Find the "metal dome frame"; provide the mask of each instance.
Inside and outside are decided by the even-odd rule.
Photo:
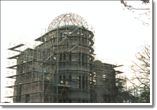
[[[90,29],[91,30],[88,24],[84,19],[84,18],[77,14],[73,13],[65,13],[67,14],[62,14],[58,16],[50,23],[48,27],[48,31],[49,31],[59,28],[63,26],[68,26],[72,25],[87,28],[85,29]]]

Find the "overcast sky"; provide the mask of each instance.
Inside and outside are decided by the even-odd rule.
[[[1,54],[2,52],[1,59],[2,63],[1,64],[1,68],[2,82],[6,81],[5,76],[9,74],[7,69],[5,68],[9,65],[6,57],[9,57],[7,48],[8,48],[14,44],[25,43],[29,46],[33,43],[34,39],[38,38],[45,33],[51,21],[56,17],[61,14],[70,12],[75,13],[83,17],[87,21],[89,25],[93,27],[95,32],[95,43],[94,47],[96,56],[96,59],[99,59],[106,63],[121,64],[129,66],[134,59],[135,55],[143,46],[147,44],[151,45],[152,36],[152,32],[151,13],[147,15],[143,12],[147,12],[144,10],[128,10],[124,8],[120,1],[110,1],[112,2],[106,1],[88,1],[80,2],[82,1],[70,2],[72,1],[67,2],[59,1],[61,2],[53,1],[54,2],[47,1],[43,2],[43,1],[31,2],[25,1],[20,2],[18,1],[12,1],[14,2],[6,1],[7,2],[2,1],[1,4],[1,35]],[[151,9],[149,6],[141,5],[141,2],[134,1],[129,3],[136,7],[147,7]],[[5,83],[2,83],[2,87],[4,87]],[[5,91],[2,91],[3,96]]]

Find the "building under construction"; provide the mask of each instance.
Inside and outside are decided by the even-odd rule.
[[[93,39],[94,35],[92,31],[89,29],[87,24],[83,18],[78,15],[72,13],[68,13],[59,16],[53,20],[48,27],[48,31],[44,35],[34,40],[42,42],[42,43],[34,48],[28,48],[21,52],[18,48],[25,45],[24,44],[20,44],[16,46],[9,48],[9,50],[16,51],[18,52],[18,54],[9,58],[10,59],[16,59],[17,61],[16,65],[11,66],[7,68],[16,69],[16,74],[8,77],[9,78],[15,78],[15,84],[7,87],[15,89],[13,95],[7,98],[12,98],[14,103],[104,103],[115,102],[115,96],[117,95],[118,91],[116,84],[116,77],[115,79],[116,72],[114,68],[116,67],[115,65],[107,64],[100,61],[94,59],[94,51],[93,46],[94,42]]]

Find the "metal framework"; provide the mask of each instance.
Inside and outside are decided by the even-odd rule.
[[[89,30],[90,28],[86,21],[80,16],[74,13],[65,13],[67,14],[62,14],[58,16],[50,23],[48,27],[48,31],[49,31],[59,28],[63,26],[67,26],[71,25],[81,27],[83,27]]]

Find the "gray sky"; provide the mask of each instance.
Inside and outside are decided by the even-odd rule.
[[[73,2],[61,1],[59,2],[55,1],[49,2],[51,1],[44,1],[46,2],[41,1],[33,2],[35,1],[28,2],[30,1],[21,1],[23,2],[15,1],[11,2],[11,1],[4,2],[3,0],[1,3],[1,33],[2,31],[1,38],[1,51],[2,55],[1,56],[2,62],[1,64],[2,82],[6,82],[5,76],[13,73],[7,73],[10,71],[5,68],[12,64],[8,63],[7,57],[11,56],[11,53],[8,53],[7,48],[11,47],[14,44],[25,43],[29,46],[33,44],[33,40],[39,37],[45,33],[50,22],[56,17],[61,14],[70,12],[75,13],[83,17],[88,23],[90,25],[94,28],[95,32],[95,43],[94,47],[95,49],[96,59],[99,59],[106,63],[121,64],[126,65],[125,71],[135,58],[135,54],[142,49],[143,46],[147,44],[151,44],[152,36],[152,25],[151,12],[147,15],[144,14],[144,10],[131,11],[124,8],[120,1],[87,1],[82,2],[80,1]],[[141,2],[134,1],[129,3],[136,7],[148,7],[151,11],[150,3],[148,6],[144,5],[141,5]],[[4,88],[2,92],[3,97],[6,93]],[[2,83],[3,88],[6,84]],[[149,23],[144,25],[144,22]]]

